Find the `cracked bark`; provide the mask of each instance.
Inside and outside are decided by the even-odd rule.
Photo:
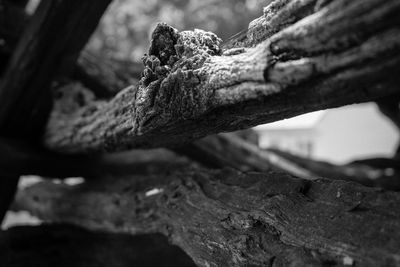
[[[27,188],[17,194],[16,208],[27,210],[47,221],[72,223],[92,229],[135,234],[146,233],[163,233],[175,244],[181,247],[200,266],[340,266],[344,265],[371,266],[397,266],[399,262],[400,241],[399,194],[361,186],[355,183],[321,179],[313,181],[298,179],[286,174],[273,172],[245,174],[229,169],[215,171],[194,168],[177,171],[165,175],[106,177],[100,181],[72,186],[43,182]]]
[[[276,1],[266,8],[264,16],[252,23],[250,32],[245,36],[246,42],[233,45],[234,49],[223,49],[221,41],[213,34],[199,30],[180,32],[164,24],[158,25],[154,32],[148,56],[144,60],[145,69],[139,85],[125,89],[110,101],[88,101],[71,110],[62,109],[63,99],[56,106],[48,123],[45,142],[49,148],[65,152],[109,151],[124,150],[135,147],[171,147],[215,133],[240,129],[293,116],[312,111],[372,100],[398,92],[398,83],[400,37],[398,12],[400,8],[399,1],[358,0],[350,2],[341,0],[328,1]],[[272,32],[266,25],[267,21],[277,25]],[[263,30],[254,35],[255,27]]]

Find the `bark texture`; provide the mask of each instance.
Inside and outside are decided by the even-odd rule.
[[[65,152],[125,150],[134,147],[174,146],[211,134],[224,131],[231,131],[273,121],[311,111],[371,100],[398,92],[399,77],[395,74],[399,71],[400,30],[398,31],[400,3],[394,0],[384,2],[377,0],[290,1],[279,0],[266,7],[264,16],[252,24],[251,29],[260,29],[256,35],[252,30],[245,36],[246,42],[239,43],[232,49],[224,50],[221,40],[213,34],[199,30],[180,32],[164,24],[159,24],[154,31],[148,56],[144,60],[145,69],[139,85],[125,89],[109,102],[83,101],[80,91],[75,98],[81,100],[74,108],[65,109],[65,102],[72,102],[62,97],[56,106],[49,121],[44,142],[49,148]],[[67,90],[83,91],[76,86],[73,90],[70,85]],[[275,25],[272,30],[266,25]]]
[[[399,194],[364,187],[355,183],[321,179],[309,182],[289,175],[275,172],[246,174],[228,169],[216,171],[195,168],[183,170],[164,175],[120,177],[107,177],[100,181],[72,186],[42,182],[19,192],[16,203],[17,208],[28,210],[43,220],[69,222],[93,229],[134,234],[147,233],[163,233],[184,250],[200,266],[341,266],[346,265],[369,266],[399,266],[400,226]]]

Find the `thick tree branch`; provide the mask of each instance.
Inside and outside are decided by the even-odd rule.
[[[278,266],[323,266],[328,262],[338,266],[356,264],[360,266],[395,266],[399,264],[400,239],[399,194],[364,187],[354,183],[325,180],[308,181],[294,178],[286,174],[271,172],[265,174],[255,173],[244,174],[232,170],[212,171],[201,169],[186,169],[166,175],[156,176],[112,177],[91,183],[74,186],[44,182],[32,186],[19,193],[16,202],[17,207],[30,211],[44,220],[69,222],[93,229],[100,229],[113,232],[124,232],[133,234],[161,232],[186,251],[199,266],[265,266],[272,263]]]
[[[177,153],[182,154],[210,168],[217,168],[230,167],[242,171],[257,171],[264,172],[272,170],[279,170],[290,174],[297,177],[309,180],[314,180],[322,177],[335,180],[343,180],[356,182],[366,186],[373,186],[395,191],[400,190],[400,172],[398,159],[377,159],[361,160],[352,164],[340,165],[333,164],[301,157],[285,152],[274,149],[262,150],[257,146],[244,140],[233,133],[209,136],[193,143],[174,149]],[[379,165],[373,164],[373,162],[379,162]]]
[[[34,135],[40,135],[51,105],[50,84],[57,75],[67,74],[72,68],[82,48],[95,28],[99,19],[110,1],[109,0],[97,1],[86,0],[79,4],[68,1],[42,1],[25,31],[11,59],[0,85],[0,126],[2,130],[2,135],[16,136],[24,136],[32,139]]]
[[[72,111],[60,108],[66,104],[59,100],[48,124],[45,142],[49,148],[64,152],[125,150],[134,147],[174,146],[214,133],[245,128],[311,111],[371,100],[398,92],[400,61],[400,37],[398,12],[400,7],[399,1],[360,0],[353,1],[334,0],[322,8],[313,5],[313,0],[303,7],[305,16],[290,19],[290,27],[286,24],[278,31],[253,48],[238,48],[222,51],[220,41],[214,34],[201,31],[179,33],[171,27],[161,24],[154,30],[152,42],[145,64],[144,74],[139,85],[124,90],[109,102],[91,102]],[[281,6],[292,5],[278,0]],[[272,19],[265,14],[265,19]]]
[[[33,146],[29,143],[8,139],[0,139],[0,168],[3,174],[18,176],[23,175],[36,175],[53,178],[83,177],[88,180],[104,175],[110,175],[149,174],[164,172],[170,169],[181,168],[193,164],[185,158],[177,156],[173,153],[163,149],[145,150],[147,151],[138,150],[109,154],[85,155],[65,155],[45,150],[42,148]],[[5,191],[0,195],[6,195]]]
[[[80,51],[87,41],[110,0],[103,0],[99,1],[87,0],[78,2],[65,0],[59,1],[42,1],[20,39],[4,73],[3,78],[0,82],[0,130],[2,136],[22,137],[26,139],[36,140],[41,136],[51,108],[52,100],[50,90],[50,86],[56,75],[67,74],[73,67]],[[0,196],[0,221],[9,203],[18,182],[18,175],[4,179],[0,179],[0,187],[8,193]]]

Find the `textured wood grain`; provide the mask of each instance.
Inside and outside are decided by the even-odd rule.
[[[154,31],[148,56],[144,60],[145,68],[139,85],[125,89],[108,102],[84,101],[74,109],[62,109],[71,99],[83,97],[62,98],[53,110],[45,137],[45,143],[49,148],[64,152],[107,151],[124,150],[135,147],[143,148],[164,146],[171,147],[215,133],[246,128],[259,124],[274,121],[312,111],[372,100],[398,92],[399,77],[395,74],[399,71],[400,30],[398,30],[400,5],[399,1],[359,0],[349,2],[344,0],[324,1],[285,1],[277,0],[265,9],[264,20],[277,20],[276,31],[264,30],[265,39],[248,34],[249,44],[239,45],[232,49],[224,50],[221,41],[214,34],[200,30],[180,32],[164,24],[159,24]],[[78,86],[69,86],[66,91],[78,91],[76,95],[83,94]],[[298,11],[297,6],[302,10],[297,17],[288,13]],[[274,7],[284,8],[275,15]],[[278,23],[281,18],[286,23]]]
[[[345,265],[366,266],[398,266],[400,246],[400,212],[399,208],[400,194],[364,187],[354,183],[321,179],[313,181],[300,180],[289,175],[275,172],[245,174],[229,169],[214,171],[194,168],[175,171],[165,175],[108,177],[100,181],[73,186],[43,182],[19,192],[16,203],[17,207],[31,212],[43,220],[69,222],[93,229],[135,234],[156,232],[164,234],[184,250],[200,266],[341,266]]]

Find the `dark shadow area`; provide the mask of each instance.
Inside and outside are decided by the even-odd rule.
[[[188,256],[179,248],[168,243],[168,239],[160,234],[138,235],[135,236],[123,234],[116,234],[93,232],[75,226],[63,224],[56,225],[26,226],[14,227],[0,233],[0,266],[9,267],[43,267],[52,266],[64,267],[79,266],[92,267],[105,266],[126,267],[138,266],[142,267],[151,266],[192,267],[196,266]]]

